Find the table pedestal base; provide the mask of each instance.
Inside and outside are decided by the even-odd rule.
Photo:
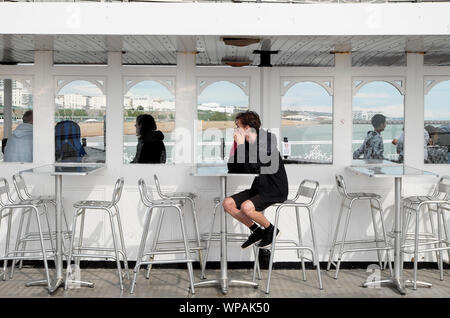
[[[391,278],[391,279],[375,281],[371,282],[367,282],[363,284],[363,287],[368,287],[372,285],[376,285],[385,284],[389,285],[397,290],[401,295],[405,295],[406,293],[405,289],[402,285],[401,281],[400,280]]]
[[[64,287],[65,279],[61,278],[51,282],[51,288],[48,292],[53,293],[60,287]],[[74,285],[82,287],[83,286],[93,288],[95,283],[80,281],[71,280],[70,279],[69,284],[74,284]],[[39,281],[34,281],[26,283],[25,285],[26,287],[35,286],[46,286],[48,285],[47,280],[37,280]]]
[[[363,284],[363,287],[368,287],[372,285],[385,284],[391,285],[394,288],[398,290],[401,295],[407,294],[406,293],[405,288],[407,284],[410,285],[414,285],[414,282],[410,280],[406,280],[403,287],[400,281],[400,280],[393,279],[389,279],[387,280],[383,280],[371,282],[367,282]],[[427,282],[419,281],[416,282],[417,286],[432,288],[432,284]]]
[[[220,279],[214,279],[210,280],[207,280],[195,283],[194,282],[194,287],[204,287],[217,285],[220,286],[223,294],[227,294],[228,290],[228,287],[232,285],[239,285],[252,286],[256,289],[258,287],[258,283],[253,282],[249,281],[236,280]]]

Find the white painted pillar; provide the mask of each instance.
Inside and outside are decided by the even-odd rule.
[[[106,86],[106,118],[105,122],[106,126],[106,161],[108,168],[112,171],[116,171],[123,165],[123,123],[122,119],[123,115],[123,103],[122,80],[121,68],[122,66],[122,52],[108,52],[108,72]]]
[[[261,118],[261,123],[264,128],[270,128],[271,123],[270,120],[270,94],[271,96],[270,83],[271,67],[259,67],[260,81],[260,112],[259,114]]]
[[[423,166],[424,162],[423,153],[424,108],[423,67],[424,56],[420,53],[407,53],[407,64],[405,98],[405,123],[404,128],[405,130],[404,152],[404,164],[419,168]]]
[[[333,165],[341,170],[346,166],[350,165],[352,160],[352,97],[351,62],[352,58],[350,53],[335,53],[335,76],[334,80],[333,127]]]
[[[35,51],[35,74],[33,83],[33,162],[35,166],[53,163],[55,159],[54,126],[55,126],[54,119],[55,108],[52,71],[53,65],[53,51]]]
[[[197,151],[197,129],[196,125],[197,117],[197,94],[196,71],[196,55],[195,51],[183,51],[177,53],[177,69],[176,74],[175,97],[176,118],[175,119],[176,127],[175,140],[176,138],[174,159],[175,163],[193,164],[194,160],[194,155]]]
[[[274,67],[260,67],[260,110],[259,114],[261,118],[263,128],[268,129],[276,135],[279,143],[280,140],[280,134],[279,136],[281,122],[280,83],[280,72],[278,68]]]
[[[11,136],[12,132],[12,80],[10,79],[4,79],[4,112],[3,110],[4,116],[4,124],[3,122],[4,128],[4,138],[8,138]]]

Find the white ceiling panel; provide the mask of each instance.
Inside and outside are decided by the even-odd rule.
[[[352,65],[357,66],[406,66],[406,51],[425,52],[425,65],[450,65],[450,36],[306,36],[296,37],[292,36],[260,37],[260,42],[243,47],[226,45],[220,36],[198,36],[189,38],[163,35],[155,36],[145,36],[65,35],[0,35],[0,62],[4,64],[21,63],[32,63],[34,59],[34,50],[54,50],[54,62],[58,64],[107,64],[107,51],[123,51],[123,64],[176,65],[176,51],[186,51],[188,47],[197,50],[197,65],[224,65],[224,60],[249,61],[250,65],[258,66],[260,62],[260,55],[252,53],[267,46],[271,51],[279,51],[271,56],[271,62],[273,66],[334,66],[334,56],[333,51],[352,51]]]

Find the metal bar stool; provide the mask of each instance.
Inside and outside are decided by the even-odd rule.
[[[196,194],[189,192],[181,192],[163,193],[160,186],[159,180],[156,174],[154,174],[154,179],[157,191],[161,199],[166,200],[177,200],[183,205],[187,202],[189,202],[191,206],[192,210],[193,222],[195,234],[195,239],[188,239],[188,243],[195,242],[195,246],[190,246],[190,250],[198,251],[198,257],[201,269],[201,277],[204,278],[205,276],[205,266],[206,264],[203,260],[202,250],[206,248],[201,245],[201,240],[198,227],[198,221],[196,213],[195,200],[197,198]],[[159,216],[158,226],[156,232],[157,232],[157,236],[155,240],[155,244],[168,244],[181,243],[184,241],[176,240],[159,240],[159,235],[164,216],[165,209],[163,209]],[[146,278],[149,278],[152,265],[148,264]],[[151,255],[151,259],[155,258]],[[156,245],[152,248],[155,249]]]
[[[2,219],[7,217],[7,229],[4,256],[0,257],[0,260],[4,260],[3,273],[3,280],[6,280],[7,272],[7,264],[8,260],[36,259],[43,260],[48,290],[51,291],[51,282],[49,273],[47,260],[50,258],[54,258],[54,249],[46,249],[44,241],[45,239],[43,229],[41,223],[41,217],[46,217],[47,212],[44,208],[42,212],[38,209],[44,206],[42,202],[38,200],[22,200],[16,203],[12,199],[9,190],[9,186],[7,180],[4,178],[0,178],[0,226]],[[22,217],[27,213],[36,215],[38,241],[40,244],[40,249],[32,250],[9,250],[12,219],[13,210],[20,208]],[[24,255],[25,253],[32,254],[40,254],[35,256],[28,255]],[[20,231],[16,241],[20,241]],[[4,214],[3,214],[5,210],[8,211]],[[17,256],[20,252],[21,256]],[[6,195],[6,201],[4,198]],[[30,286],[27,283],[26,286]]]
[[[187,263],[188,273],[190,282],[190,286],[192,294],[195,294],[194,285],[194,280],[192,262],[195,261],[189,257],[192,251],[189,247],[188,241],[183,220],[182,205],[178,200],[169,200],[165,199],[161,200],[153,200],[153,196],[147,190],[146,184],[143,179],[139,179],[138,183],[141,200],[143,204],[147,207],[145,221],[136,263],[134,270],[134,274],[131,286],[130,293],[133,294],[136,283],[137,275],[141,266],[144,265],[158,264],[179,263]],[[146,243],[147,239],[152,215],[155,208],[162,208],[160,209],[173,208],[178,212],[180,223],[182,237],[184,245],[184,249],[174,248],[157,248],[158,235],[161,228],[162,218],[164,211],[160,211],[161,215],[158,224],[158,228],[150,251],[145,252]],[[179,253],[184,253],[186,258],[171,260],[155,260],[153,256],[158,255],[176,254]],[[149,260],[145,260],[149,256]]]
[[[406,202],[404,197],[402,197],[402,207],[407,206],[403,208],[402,219],[407,221],[402,221],[402,244],[406,244],[406,241],[414,240],[414,236],[415,236],[413,232],[407,232],[408,228],[407,223],[409,224],[411,215],[411,214],[415,212],[411,210],[411,205],[418,202],[425,200],[438,200],[444,198],[445,200],[445,194],[443,198],[441,193],[439,191],[439,185],[443,180],[445,178],[450,178],[448,177],[441,177],[435,186],[432,194],[428,195],[420,196],[410,196]],[[436,241],[437,233],[436,235],[435,228],[433,218],[433,212],[437,213],[437,205],[427,204],[423,205],[427,208],[431,229],[431,233],[427,232],[419,233],[419,245],[427,244],[425,242],[430,242]],[[392,240],[394,237],[394,224],[391,231],[386,234]],[[445,234],[448,238],[445,221],[444,221]],[[439,259],[438,252],[439,251],[435,250],[437,260]],[[450,262],[450,251],[446,251],[448,252],[449,260]],[[387,260],[384,265],[384,270],[387,265]],[[446,207],[443,207],[444,212]],[[435,206],[436,208],[432,208]]]
[[[299,186],[296,196],[291,200],[287,200],[282,203],[275,204],[272,206],[276,207],[274,227],[277,230],[281,209],[289,207],[295,207],[298,242],[291,240],[276,240],[276,231],[275,229],[270,249],[271,253],[270,258],[267,284],[265,293],[269,295],[270,289],[270,284],[272,273],[275,250],[296,250],[297,254],[301,261],[303,280],[306,282],[305,259],[312,261],[316,267],[319,285],[319,289],[323,289],[320,268],[320,264],[318,256],[313,217],[311,211],[311,207],[314,203],[316,198],[319,186],[318,182],[310,180],[303,180]],[[299,210],[304,207],[308,211],[310,226],[313,247],[303,245]],[[308,250],[311,254],[313,259],[309,259],[303,256],[303,250]],[[309,200],[306,202],[296,202],[300,197],[304,197]],[[255,263],[253,280],[255,281],[256,264]],[[260,248],[256,250],[258,255]]]
[[[338,191],[342,198],[341,206],[337,222],[332,245],[331,245],[329,258],[327,266],[327,270],[328,272],[333,264],[336,268],[335,279],[337,279],[341,261],[344,254],[350,252],[377,251],[380,269],[383,269],[381,251],[386,251],[391,275],[392,275],[392,265],[391,265],[389,252],[392,248],[388,242],[385,229],[382,212],[382,208],[379,195],[374,193],[347,193],[345,183],[343,178],[340,174],[335,176]],[[369,200],[375,239],[369,240],[350,240],[346,241],[346,237],[349,225],[351,210],[354,202],[359,200]],[[340,225],[344,207],[347,209],[346,219],[341,241],[337,242]],[[377,231],[375,215],[377,211],[379,212],[382,231],[382,239],[380,239]],[[372,244],[375,243],[375,247],[367,247],[346,249],[344,245],[361,244]],[[340,245],[337,264],[333,261],[335,248],[338,245]],[[384,246],[380,246],[381,242]]]
[[[204,263],[203,268],[205,269],[208,258],[211,242],[214,241],[220,242],[220,232],[213,232],[216,218],[217,210],[221,204],[221,200],[218,196],[213,199],[214,205],[213,214],[210,226],[210,229],[208,233],[204,233],[201,237],[202,240],[206,241],[206,249],[204,257]],[[237,242],[241,243],[245,242],[248,238],[249,234],[241,233],[227,233],[227,242]],[[253,252],[255,256],[255,264],[257,269],[258,275],[258,279],[260,280],[262,279],[260,269],[259,263],[257,255],[257,248],[254,244],[253,248]],[[206,278],[203,272],[202,274],[202,279]]]
[[[33,196],[29,193],[23,177],[19,174],[15,174],[13,177],[13,183],[18,197],[20,201],[35,200],[39,200],[43,205],[44,209],[48,210],[48,205],[52,205],[56,211],[56,205],[55,196]],[[31,214],[29,214],[26,225],[24,235],[20,239],[16,241],[16,245],[15,249],[19,250],[21,244],[21,249],[25,251],[27,242],[39,240],[39,236],[38,233],[29,231],[30,226]],[[63,210],[63,217],[66,228],[63,232],[64,238],[70,240],[70,233],[64,209]],[[44,239],[50,240],[53,248],[53,241],[56,237],[56,231],[51,231],[51,233],[47,232],[44,233]],[[24,216],[22,213],[19,226],[19,232],[20,234],[23,226]],[[14,260],[10,275],[11,279],[13,277],[16,261]],[[23,268],[23,258],[19,263],[19,269]],[[47,224],[49,224],[48,213],[45,214],[46,218]],[[64,240],[62,243],[64,248]]]
[[[72,273],[71,264],[72,258],[76,258],[76,265],[79,267],[81,257],[94,258],[101,258],[116,260],[120,286],[120,289],[123,290],[123,277],[119,255],[121,254],[124,265],[125,274],[129,280],[128,262],[124,240],[121,220],[118,206],[117,205],[120,199],[124,183],[124,178],[119,178],[116,182],[111,201],[99,201],[89,200],[76,202],[73,206],[77,209],[74,215],[72,226],[72,233],[67,260],[67,265],[65,287],[67,291],[69,283],[75,283],[88,286],[93,288],[93,283],[77,281],[68,278]],[[109,216],[113,243],[114,248],[102,247],[95,247],[83,246],[83,234],[84,230],[85,214],[87,210],[99,210],[107,212]],[[77,247],[74,247],[74,242],[76,230],[76,224],[78,216],[81,216],[80,234]],[[114,254],[89,254],[88,251],[101,252],[114,252]],[[115,227],[117,222],[120,243],[118,242]],[[84,253],[81,251],[87,251]]]
[[[418,284],[428,287],[433,285],[426,282],[417,281],[418,255],[420,253],[430,252],[434,251],[436,253],[437,261],[440,272],[440,280],[444,281],[443,270],[443,262],[442,251],[447,250],[450,260],[450,243],[446,225],[444,211],[450,211],[450,177],[442,177],[439,182],[435,192],[430,196],[412,196],[408,197],[403,200],[404,215],[405,221],[403,226],[402,245],[402,253],[410,254],[414,254],[414,263],[413,280],[405,283],[412,283],[415,291]],[[419,220],[420,212],[424,211],[423,207],[428,207],[428,213],[432,229],[430,233],[419,233],[420,218]],[[414,231],[410,233],[407,232],[410,222],[413,216],[415,220]],[[436,212],[437,226],[437,234],[434,225],[433,216]],[[407,244],[406,241],[413,241],[413,244]],[[434,245],[434,247],[425,247],[429,245]],[[445,235],[445,240],[442,236]]]

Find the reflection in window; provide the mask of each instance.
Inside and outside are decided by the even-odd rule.
[[[301,82],[292,85],[282,97],[281,106],[281,152],[284,158],[295,162],[304,163],[332,163],[332,106],[333,102],[332,97],[323,87],[313,82]]]
[[[199,122],[199,136],[197,161],[202,162],[211,162],[224,160],[228,160],[233,141],[233,134],[235,125],[234,120],[236,114],[249,109],[249,101],[248,97],[242,89],[237,85],[228,81],[219,81],[211,84],[204,89],[198,97],[197,114]]]
[[[428,134],[428,144],[425,159],[425,163],[450,163],[450,155],[449,151],[450,147],[450,109],[447,102],[450,100],[450,79],[439,83],[432,87],[430,91],[425,95],[424,108],[425,129]]]
[[[353,123],[352,150],[354,159],[383,159],[395,162],[403,162],[404,126],[404,114],[403,97],[399,90],[391,84],[383,81],[373,81],[362,86],[353,98],[353,107],[352,111]]]
[[[124,97],[124,163],[169,163],[173,162],[174,133],[175,125],[175,100],[174,96],[167,87],[156,81],[146,80],[138,83],[131,87]]]
[[[61,88],[57,94],[55,100],[56,107],[55,116],[55,162],[92,162],[105,163],[106,128],[105,124],[106,108],[106,97],[98,86],[89,81],[81,80],[76,80],[70,82]]]
[[[33,162],[33,137],[32,95],[30,89],[30,81],[20,81],[9,79],[2,79],[0,83],[0,135],[2,139],[2,151],[0,154],[0,159],[9,162]]]

